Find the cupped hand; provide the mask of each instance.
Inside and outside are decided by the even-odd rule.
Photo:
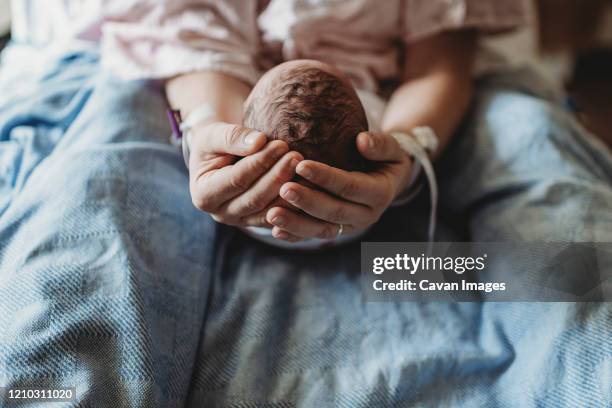
[[[308,160],[301,161],[296,168],[297,174],[316,186],[317,189],[295,182],[285,182],[280,189],[280,196],[302,212],[297,212],[278,205],[267,210],[266,219],[273,227],[272,233],[276,238],[294,242],[309,238],[332,238],[337,236],[342,223],[342,234],[349,234],[364,230],[377,221],[399,193],[405,189],[409,181],[413,160],[399,146],[396,140],[389,135],[364,132],[359,134],[356,140],[358,150],[367,159],[374,162],[374,168],[367,172],[348,172],[319,162]]]
[[[195,128],[191,137],[191,153],[189,162],[190,190],[193,203],[198,209],[208,212],[216,221],[230,225],[245,227],[250,226],[271,227],[266,218],[266,211],[274,201],[278,202],[278,196],[281,186],[294,177],[296,167],[303,158],[298,152],[288,152],[288,145],[281,141],[268,141],[263,133],[236,125],[217,122]]]

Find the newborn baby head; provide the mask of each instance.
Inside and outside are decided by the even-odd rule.
[[[358,170],[363,168],[364,160],[356,149],[355,139],[359,133],[367,130],[367,119],[362,105],[355,91],[345,76],[332,66],[313,60],[296,60],[281,64],[270,70],[258,81],[244,104],[243,126],[264,132],[270,140],[282,140],[288,143],[290,149],[297,151],[307,159],[318,161],[347,170]]]

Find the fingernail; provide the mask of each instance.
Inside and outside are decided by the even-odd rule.
[[[293,171],[296,168],[300,161],[295,158],[293,158],[290,162],[290,166]]]
[[[287,201],[294,202],[299,198],[298,194],[293,190],[289,189],[283,195],[283,199],[284,197]]]
[[[282,227],[285,223],[285,219],[281,216],[276,216],[271,220],[272,224],[273,224],[280,227],[281,225]]]
[[[289,235],[286,232],[282,231],[278,231],[275,235],[277,239],[281,239],[285,240],[288,239]]]
[[[370,135],[368,135],[368,147],[371,149],[375,149],[376,146],[376,142],[374,137]]]
[[[303,177],[308,178],[312,178],[313,176],[313,170],[306,166],[302,166],[299,171],[299,174]]]
[[[288,146],[285,144],[279,144],[274,147],[274,154],[277,155],[284,155],[288,150]]]
[[[247,134],[244,139],[244,143],[247,145],[253,145],[256,141],[257,140],[260,133],[258,132],[252,132],[248,134]]]

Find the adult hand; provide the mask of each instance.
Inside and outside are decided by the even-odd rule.
[[[288,145],[281,141],[272,141],[268,143],[266,137],[263,133],[236,125],[217,122],[207,124],[194,129],[191,138],[191,153],[189,162],[190,190],[193,203],[200,210],[208,212],[218,222],[236,226],[258,226],[271,227],[266,220],[266,212],[269,207],[278,197],[279,188],[294,177],[296,166],[303,158],[298,152],[288,152]]]
[[[274,226],[272,232],[276,238],[294,242],[307,238],[336,238],[342,224],[342,232],[348,234],[363,230],[376,222],[398,194],[407,186],[412,166],[412,160],[399,146],[394,138],[385,134],[360,133],[356,140],[358,150],[367,159],[376,163],[376,168],[368,172],[349,172],[314,161],[308,160],[301,161],[296,168],[296,173],[319,188],[315,189],[296,182],[285,182],[280,189],[280,196],[293,206],[302,209],[302,214],[280,206],[269,209],[266,217],[268,222]]]

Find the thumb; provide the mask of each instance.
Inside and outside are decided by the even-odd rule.
[[[357,137],[357,147],[360,153],[367,159],[373,161],[385,161],[387,162],[400,161],[402,158],[403,151],[397,142],[392,136],[380,133],[362,132]]]
[[[260,150],[266,143],[266,137],[262,132],[236,125],[218,122],[209,124],[194,136],[199,138],[201,143],[201,147],[206,153],[227,154],[238,156],[246,156],[254,153]]]

